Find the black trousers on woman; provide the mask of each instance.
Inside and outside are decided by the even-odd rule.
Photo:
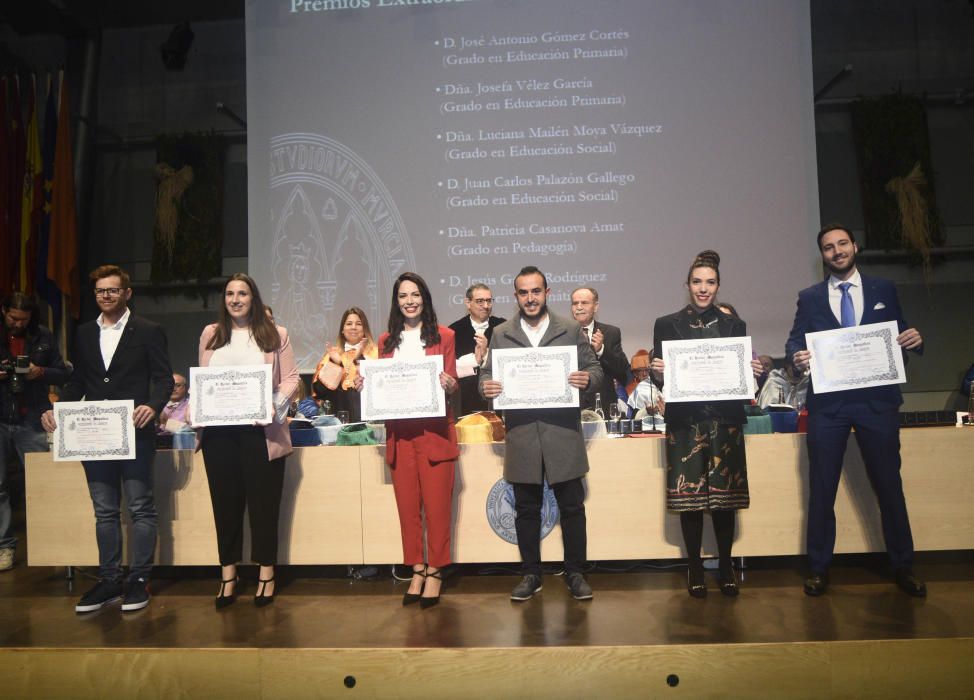
[[[284,477],[285,457],[268,460],[264,429],[258,426],[219,426],[206,428],[203,433],[202,448],[215,522],[220,564],[224,566],[235,564],[243,560],[243,521],[245,507],[248,512],[251,532],[252,560],[263,566],[275,566],[277,559],[279,513]]]

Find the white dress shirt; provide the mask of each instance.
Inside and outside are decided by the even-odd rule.
[[[594,327],[595,323],[594,319],[586,326],[582,326],[583,329],[590,344],[595,331]],[[604,342],[603,343],[599,350],[596,353],[593,345],[593,351],[596,355],[596,357],[600,359],[604,351],[605,347]]]
[[[108,326],[104,325],[105,323],[104,314],[100,314],[97,320],[100,329],[99,340],[100,348],[105,368],[109,368],[123,333],[131,314],[130,309],[126,308],[126,310],[119,320],[113,324]]]
[[[457,358],[456,365],[458,378],[462,378],[472,376],[476,374],[479,367],[484,366],[477,363],[475,352],[465,354]],[[472,316],[468,316],[475,335],[481,335],[485,336],[489,326],[489,319],[481,323],[474,320]],[[486,354],[483,361],[486,362]]]
[[[864,298],[860,273],[857,268],[852,276],[847,280],[851,285],[848,290],[852,299],[855,316],[856,325],[860,325],[864,309]],[[828,295],[830,307],[836,319],[841,323],[841,302],[842,292],[838,285],[842,283],[842,280],[837,279],[834,275],[830,275],[828,282]]]

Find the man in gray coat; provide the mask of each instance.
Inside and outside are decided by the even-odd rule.
[[[592,599],[592,591],[582,572],[586,562],[586,521],[582,478],[589,470],[581,424],[579,408],[508,409],[505,413],[506,439],[504,478],[513,485],[516,517],[515,527],[522,564],[523,578],[510,594],[513,601],[526,601],[543,588],[540,547],[543,483],[546,479],[557,499],[564,546],[565,579],[573,597],[579,600]],[[544,275],[537,267],[530,266],[522,269],[513,282],[520,314],[495,328],[489,346],[490,350],[500,349],[573,345],[577,348],[578,370],[568,374],[568,384],[581,390],[602,384],[602,371],[591,345],[577,322],[556,316],[547,310],[548,286]],[[502,382],[492,379],[489,360],[481,376],[480,389],[484,398],[493,399],[503,393]]]

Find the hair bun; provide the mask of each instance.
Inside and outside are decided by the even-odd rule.
[[[706,266],[714,269],[718,269],[720,261],[720,257],[718,253],[712,250],[706,250],[697,254],[697,255],[694,261],[694,267],[699,266]]]

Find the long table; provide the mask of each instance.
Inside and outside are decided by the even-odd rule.
[[[280,525],[280,564],[382,564],[402,561],[397,514],[392,485],[382,446],[297,448],[287,461]],[[678,517],[665,510],[665,463],[661,438],[592,439],[587,446],[591,470],[587,479],[588,554],[591,560],[661,559],[683,557]],[[920,428],[901,431],[904,488],[917,550],[974,549],[974,482],[969,475],[974,462],[974,428]],[[803,434],[747,435],[746,440],[751,507],[739,512],[735,556],[790,555],[803,553],[808,466]],[[28,454],[26,469],[28,564],[34,566],[97,565],[94,517],[81,463],[53,462],[50,453]],[[180,450],[158,452],[155,461],[155,496],[160,519],[157,565],[205,565],[217,562],[215,533],[204,465],[200,453]],[[454,495],[454,559],[461,563],[519,561],[517,547],[494,532],[492,518],[503,532],[513,516],[501,483],[504,444],[462,444]],[[837,526],[836,552],[884,551],[878,508],[855,443],[851,438],[836,506]],[[560,528],[556,525],[541,545],[544,560],[562,559]],[[708,526],[704,544],[706,553],[716,553]]]

